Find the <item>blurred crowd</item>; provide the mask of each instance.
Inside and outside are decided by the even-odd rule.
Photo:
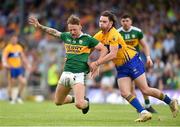
[[[25,48],[26,54],[31,63],[33,68],[32,72],[29,76],[29,85],[36,86],[40,84],[48,84],[48,70],[52,64],[56,64],[60,73],[62,70],[64,53],[63,44],[61,41],[46,34],[38,30],[36,30],[28,24],[27,20],[28,16],[33,15],[39,18],[40,23],[50,27],[58,29],[60,31],[66,31],[66,20],[72,13],[80,16],[83,27],[83,31],[91,35],[98,31],[98,21],[100,13],[105,10],[112,10],[117,16],[117,28],[120,27],[119,22],[119,18],[123,13],[127,12],[131,14],[133,18],[133,25],[142,29],[145,41],[147,42],[151,50],[151,56],[154,63],[154,67],[147,70],[147,76],[151,82],[152,87],[156,87],[162,90],[167,89],[180,89],[180,18],[180,1],[174,0],[151,0],[147,1],[143,0],[113,0],[109,1],[99,0],[68,0],[64,1],[54,0],[24,0],[24,14],[21,9],[23,2],[8,0],[0,0],[0,47],[1,51],[8,41],[11,34],[17,33],[21,33],[20,39]],[[103,78],[99,76],[91,87],[101,87],[101,82],[98,81]],[[5,86],[6,82],[1,75],[1,82],[0,87]],[[112,74],[115,74],[114,69],[110,67]],[[3,76],[6,72],[1,72]],[[115,82],[112,87],[116,87]],[[45,87],[47,85],[41,85],[41,87]]]

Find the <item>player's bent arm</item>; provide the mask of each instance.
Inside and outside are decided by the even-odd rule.
[[[146,62],[149,67],[153,66],[153,63],[150,56],[150,50],[148,45],[145,41],[144,42],[142,38],[140,41],[140,45],[142,46],[143,50],[144,54],[145,53],[147,61]]]
[[[118,46],[110,46],[110,51],[107,55],[102,58],[97,60],[96,63],[98,65],[103,64],[114,59],[115,58],[116,58],[118,50]]]
[[[139,41],[141,46],[142,46],[142,49],[144,53],[146,56],[146,57],[150,57],[150,50],[148,44],[142,39]]]
[[[55,37],[60,37],[61,33],[61,32],[55,29],[45,26],[44,26],[40,24],[37,26],[37,27],[43,31]]]

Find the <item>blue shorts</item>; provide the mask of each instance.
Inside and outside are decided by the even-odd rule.
[[[117,78],[127,77],[131,77],[133,81],[135,79],[144,73],[145,71],[144,65],[142,61],[140,60],[139,55],[134,56],[130,61],[129,61],[123,65],[122,66],[118,66],[116,67],[117,73]]]
[[[11,78],[16,78],[21,75],[24,75],[24,68],[20,67],[21,68],[11,68],[10,71]]]

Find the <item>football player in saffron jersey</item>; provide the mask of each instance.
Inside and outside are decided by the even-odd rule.
[[[19,103],[23,103],[21,96],[26,84],[27,84],[27,81],[24,75],[24,65],[30,72],[31,66],[26,57],[24,53],[23,47],[18,43],[19,40],[17,35],[13,35],[10,40],[10,43],[4,48],[3,53],[2,62],[4,67],[8,70],[10,74],[7,76],[9,76],[8,83],[8,90],[9,100],[11,104],[13,104],[17,102]],[[19,82],[19,87],[18,94],[16,99],[13,99],[12,94],[13,85],[14,85],[16,78]]]
[[[145,73],[144,65],[138,56],[138,52],[134,49],[136,48],[130,46],[125,43],[122,37],[119,33],[115,28],[115,15],[109,11],[103,11],[101,15],[99,21],[99,26],[101,30],[97,33],[94,37],[106,46],[109,50],[109,52],[105,57],[101,58],[96,61],[91,63],[90,65],[92,69],[93,74],[97,69],[98,65],[106,63],[108,61],[112,60],[114,63],[116,67],[117,72],[118,84],[121,94],[140,114],[139,118],[134,121],[139,122],[144,122],[151,119],[152,118],[152,114],[145,109],[140,103],[136,97],[132,94],[131,90],[132,80],[134,81],[136,86],[142,91],[142,93],[148,96],[152,96],[158,99],[163,101],[170,106],[173,116],[174,117],[176,117],[178,112],[178,104],[177,100],[173,100],[159,90],[154,88],[150,88],[147,83]]]

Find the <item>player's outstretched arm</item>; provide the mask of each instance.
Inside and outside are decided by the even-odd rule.
[[[59,37],[61,34],[61,32],[55,29],[45,26],[41,25],[38,20],[38,19],[32,16],[30,16],[28,20],[29,24],[33,25],[35,28],[38,28],[47,33],[56,37]]]

